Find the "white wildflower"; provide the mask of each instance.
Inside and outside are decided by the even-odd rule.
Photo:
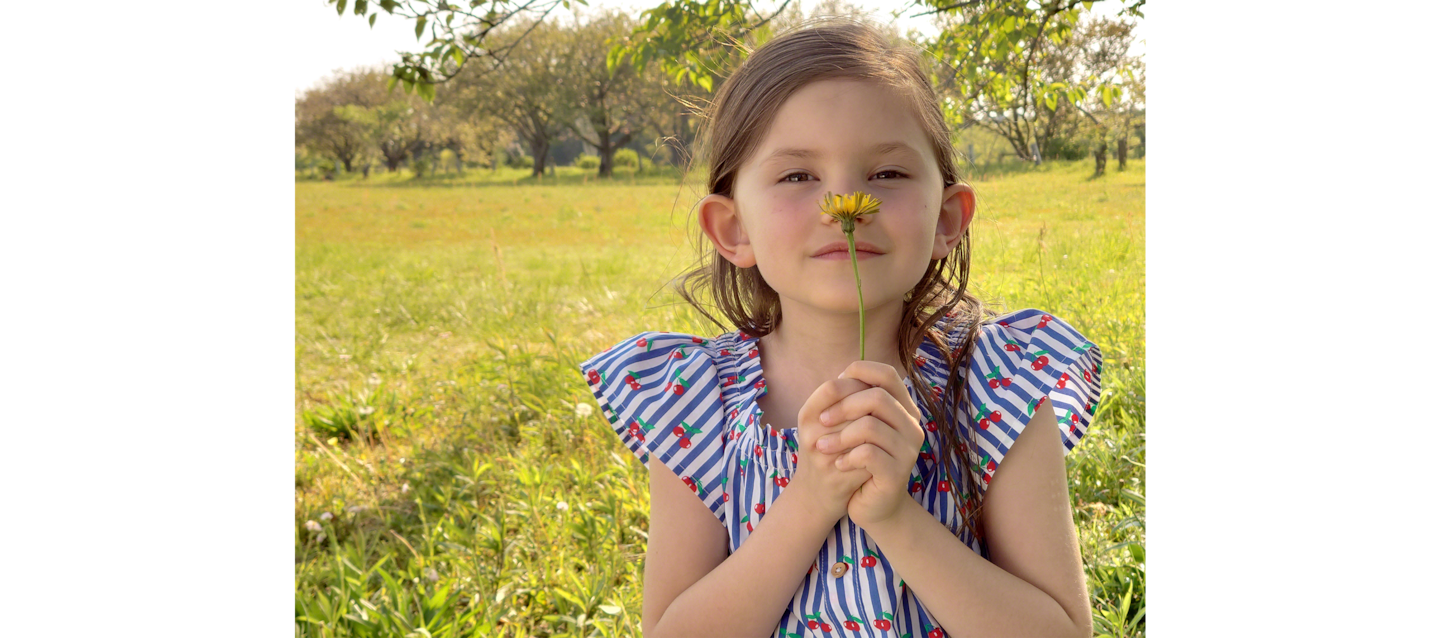
[[[339,354],[339,359],[343,361],[347,361],[351,359],[351,355],[349,354]]]
[[[334,519],[333,515],[330,512],[326,511],[320,515],[320,521],[328,521]]]
[[[317,533],[323,530],[322,526],[317,522],[313,520],[307,520],[304,525],[305,529],[313,533]]]
[[[432,567],[426,570],[425,574],[425,578],[431,582],[437,582],[439,578],[438,572]]]
[[[316,543],[322,542],[327,538],[326,534],[322,533],[318,534],[315,539]]]
[[[401,493],[404,494],[409,492],[410,491],[410,487],[408,483],[409,482],[407,482],[402,485],[401,489]]]
[[[590,417],[593,412],[592,406],[586,403],[578,403],[575,407],[575,413],[577,417],[583,418]]]
[[[381,384],[383,380],[378,374],[372,373],[367,379],[367,384],[373,386],[377,386]]]
[[[375,408],[372,406],[363,406],[358,409],[358,413],[363,416],[367,416],[375,412]]]
[[[559,501],[556,505],[557,510],[566,511],[570,508],[567,503],[563,501]]]
[[[346,508],[346,512],[350,514],[357,514],[365,509],[365,507],[360,505],[354,505]]]

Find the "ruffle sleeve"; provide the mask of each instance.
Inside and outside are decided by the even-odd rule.
[[[972,412],[970,423],[976,424],[975,439],[979,449],[970,451],[970,471],[983,491],[1006,454],[1042,402],[1050,401],[1057,418],[1067,454],[1082,439],[1091,424],[1101,387],[1102,354],[1098,347],[1065,322],[1039,310],[1027,309],[1004,315],[982,326],[967,373],[967,385]]]
[[[647,465],[656,458],[683,480],[704,504],[724,523],[725,450],[730,433],[712,341],[685,333],[645,332],[631,337],[583,362],[580,367],[604,415],[627,448]]]

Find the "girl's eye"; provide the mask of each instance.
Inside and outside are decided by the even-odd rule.
[[[809,175],[805,173],[796,172],[798,173],[792,173],[784,176],[781,181],[786,182],[797,183],[801,181],[808,181]],[[803,178],[801,179],[793,179],[795,178]]]
[[[894,170],[888,170],[879,172],[874,176],[881,177],[889,175],[891,179],[898,178],[903,178],[904,174],[898,171]]]

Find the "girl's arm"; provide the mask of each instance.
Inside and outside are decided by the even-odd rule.
[[[727,558],[728,534],[707,508],[664,463],[651,461],[651,512],[644,581],[642,628],[645,638],[672,636],[771,636],[835,523],[813,507],[804,483],[792,482],[770,506],[763,520],[734,554]]]
[[[882,549],[886,558],[949,636],[1092,636],[1092,618],[1069,497],[1059,427],[1049,401],[1040,405],[997,469],[982,508],[981,519],[992,560],[987,561],[963,544],[923,507],[909,498],[895,518],[866,531]]]

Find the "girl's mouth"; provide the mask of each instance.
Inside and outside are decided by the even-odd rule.
[[[814,258],[824,260],[840,260],[849,261],[850,257],[848,250],[844,250],[834,251],[814,256]],[[871,252],[857,249],[856,254],[857,261],[880,256],[881,253]]]

